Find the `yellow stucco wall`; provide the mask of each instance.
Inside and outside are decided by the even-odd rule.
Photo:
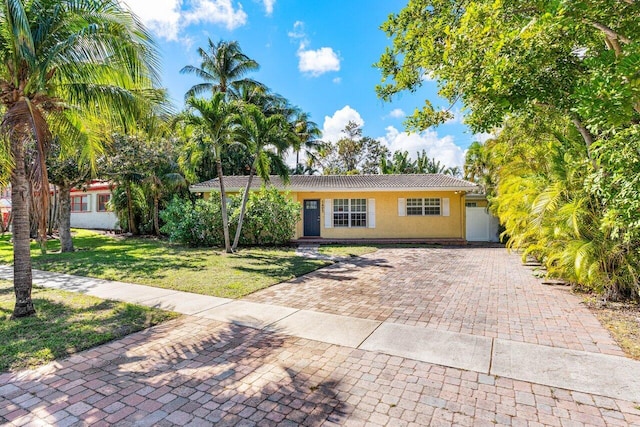
[[[334,193],[324,192],[300,192],[291,195],[302,204],[303,200],[317,199],[321,200],[321,237],[328,238],[464,238],[465,229],[464,218],[464,196],[453,192],[358,192],[350,193],[338,192]],[[375,199],[375,228],[353,227],[355,228],[341,227],[325,228],[325,200],[330,199],[352,199],[354,198]],[[450,198],[450,216],[398,216],[398,198],[406,199],[411,198]],[[298,225],[296,231],[296,238],[303,237],[303,219]],[[301,216],[304,214],[301,206]]]
[[[464,195],[453,192],[393,192],[382,191],[378,192],[289,192],[290,198],[300,203],[301,220],[297,225],[294,238],[298,239],[304,235],[303,200],[320,200],[320,237],[332,239],[366,238],[370,239],[399,238],[441,238],[464,239],[466,227],[465,222],[465,208]],[[325,228],[325,200],[330,199],[354,199],[356,198],[371,199],[375,199],[375,228],[361,227],[339,227]],[[398,216],[398,198],[408,199],[413,198],[448,198],[450,206],[450,216]],[[206,192],[202,195],[207,200],[210,196],[210,192]]]

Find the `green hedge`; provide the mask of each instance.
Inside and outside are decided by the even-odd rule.
[[[300,204],[289,199],[286,194],[282,194],[275,188],[264,188],[259,191],[250,193],[246,209],[240,240],[240,245],[280,245],[288,243],[294,236],[296,223],[300,220]],[[171,241],[195,247],[223,246],[224,242],[223,238],[222,219],[219,193],[212,193],[208,200],[199,199],[194,202],[188,199],[174,198],[161,213],[161,217],[165,224],[161,230]],[[228,203],[231,240],[235,234],[243,194],[238,194],[230,197]]]

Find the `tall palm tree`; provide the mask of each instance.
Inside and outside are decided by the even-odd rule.
[[[251,71],[259,70],[259,64],[243,53],[237,41],[219,41],[217,44],[208,39],[208,49],[198,48],[197,52],[200,56],[202,61],[199,67],[188,65],[182,68],[180,72],[184,74],[193,74],[204,81],[193,86],[185,93],[185,99],[208,93],[213,94],[217,92],[228,94],[232,97],[238,97],[242,87],[250,88],[263,86],[252,79],[243,78],[244,75]]]
[[[290,147],[289,142],[295,139],[295,135],[289,132],[288,124],[282,115],[265,116],[261,109],[253,105],[246,105],[237,117],[237,124],[234,134],[236,140],[244,145],[252,153],[253,161],[244,193],[234,240],[232,250],[236,249],[239,241],[247,202],[253,178],[256,172],[266,184],[269,180],[270,175],[273,169],[284,179],[288,180],[288,169],[283,159],[284,152]]]
[[[229,233],[226,193],[224,185],[224,179],[221,156],[229,137],[235,105],[226,102],[224,92],[216,92],[210,100],[192,97],[188,98],[186,102],[187,110],[175,119],[193,129],[192,137],[198,139],[207,146],[215,161],[220,187],[220,194],[222,210],[223,230],[226,252],[231,253],[232,251]]]
[[[136,114],[146,95],[154,93],[151,89],[158,80],[156,50],[147,32],[137,19],[116,0],[6,0],[0,3],[0,102],[3,111],[1,126],[4,144],[8,144],[13,166],[11,173],[12,197],[14,217],[13,227],[14,253],[14,286],[16,301],[13,318],[33,315],[35,311],[31,297],[32,279],[29,238],[29,213],[28,198],[29,186],[25,172],[25,146],[34,140],[37,148],[36,175],[42,203],[46,205],[50,196],[45,162],[48,146],[53,135],[65,135],[62,140],[75,140],[83,134],[88,135],[83,154],[99,152],[101,132],[86,132],[85,117],[99,116],[119,125],[132,124],[130,118]]]
[[[309,114],[298,110],[291,122],[296,138],[292,147],[296,155],[296,166],[295,170],[302,172],[305,166],[300,163],[300,153],[303,149],[307,159],[312,159],[312,165],[315,160],[316,152],[321,141],[319,139],[322,133],[317,124],[311,120]]]

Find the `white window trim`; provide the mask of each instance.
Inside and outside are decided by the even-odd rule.
[[[431,217],[435,217],[439,216],[448,217],[450,216],[450,199],[445,197],[441,198],[435,197],[412,197],[408,198],[398,198],[398,216]],[[439,199],[440,203],[439,207],[440,209],[440,213],[436,215],[437,214],[424,214],[424,199]],[[422,199],[422,215],[408,215],[408,207],[407,199]]]
[[[347,228],[355,228],[359,229],[368,228],[374,228],[369,226],[369,214],[368,210],[369,204],[367,198],[347,198],[343,199],[332,199],[332,203],[333,205],[335,200],[348,200],[348,212],[347,210],[348,226],[342,226],[344,225],[336,226],[334,219],[334,214],[342,212],[335,212],[332,208],[331,213],[331,219],[333,222],[333,228],[338,228],[342,229]],[[351,219],[351,215],[355,213],[360,214],[365,214],[365,225],[361,226],[352,226]],[[365,210],[363,211],[353,212],[351,208],[353,200],[365,200]]]

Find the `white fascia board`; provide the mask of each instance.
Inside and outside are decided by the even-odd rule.
[[[319,193],[333,192],[338,193],[371,192],[468,192],[473,190],[473,187],[413,187],[391,188],[340,188],[318,187],[302,188],[304,187],[286,187],[277,189],[281,191]],[[188,187],[191,193],[219,191],[219,187]],[[238,192],[245,189],[243,188],[225,187],[225,192]],[[251,190],[254,191],[259,190],[259,188],[252,187]]]

